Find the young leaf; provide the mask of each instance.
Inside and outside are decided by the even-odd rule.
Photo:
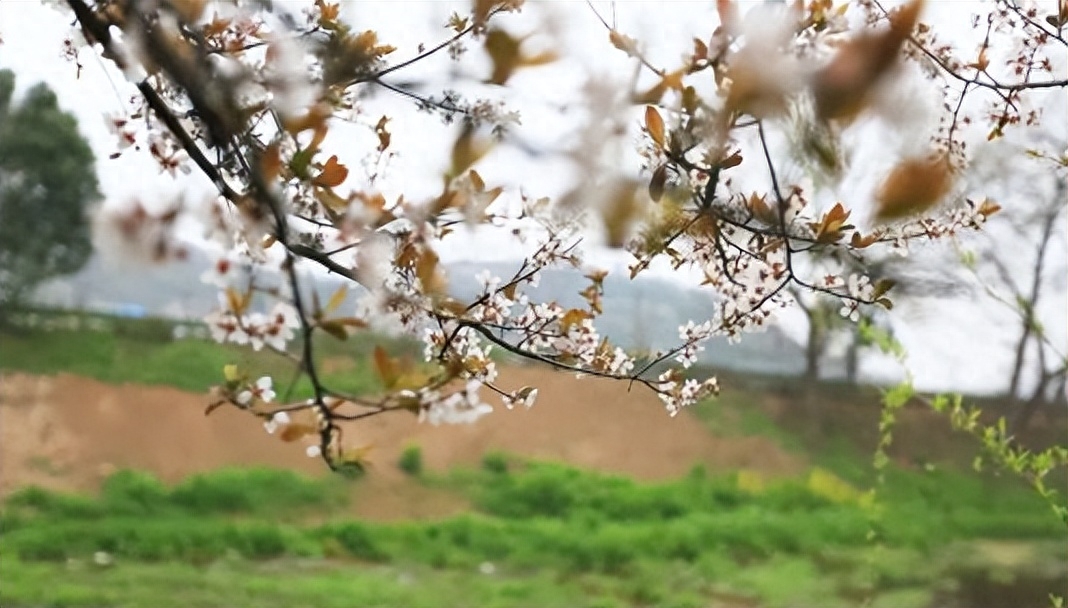
[[[680,92],[684,89],[683,78],[687,72],[683,68],[663,75],[658,83],[643,93],[637,95],[634,99],[635,103],[654,104],[658,103],[667,91],[672,90]]]
[[[425,248],[417,258],[415,262],[415,269],[416,275],[422,284],[424,291],[429,294],[443,293],[445,286],[445,280],[439,268],[439,256],[431,249]]]
[[[251,292],[239,292],[233,288],[228,287],[225,292],[229,309],[236,315],[240,315],[245,312],[251,300]]]
[[[323,315],[329,315],[335,311],[344,301],[347,295],[347,286],[343,284],[338,287],[338,288],[332,295],[325,306],[322,311]]]
[[[879,279],[874,286],[873,298],[878,299],[887,293],[896,285],[896,281],[889,279]]]
[[[339,340],[345,341],[349,337],[345,325],[335,320],[326,320],[319,323],[318,327],[330,335]]]
[[[566,334],[571,328],[579,326],[583,321],[592,318],[592,314],[587,311],[580,309],[571,309],[564,313],[564,314],[560,320],[561,331]]]
[[[493,84],[504,85],[518,68],[542,65],[554,61],[558,58],[554,51],[546,51],[533,55],[524,55],[521,49],[523,39],[515,38],[503,30],[499,29],[494,29],[486,34],[485,48],[493,64],[493,70],[488,82]]]
[[[383,115],[379,120],[375,128],[375,132],[379,140],[378,151],[383,152],[390,146],[391,140],[391,134],[386,127],[390,119],[387,116]]]
[[[812,226],[816,234],[818,242],[825,243],[836,242],[842,238],[842,231],[851,227],[846,222],[851,212],[847,210],[843,206],[839,201],[830,211],[824,215],[819,223],[814,223]]]
[[[664,129],[665,129],[663,120],[656,108],[650,105],[645,108],[645,120],[646,128],[652,140],[656,143],[658,147],[663,148],[665,140]]]
[[[279,433],[279,437],[285,442],[293,442],[305,436],[316,432],[316,427],[307,424],[297,423],[291,423],[284,426]]]
[[[395,362],[380,345],[376,345],[373,355],[375,369],[385,388],[390,389],[395,386],[398,378],[398,371],[396,368]]]
[[[737,150],[718,163],[719,169],[724,170],[738,166],[742,163],[743,159],[741,152]]]
[[[348,176],[349,171],[346,166],[339,164],[337,155],[332,155],[324,166],[319,174],[314,180],[314,184],[322,187],[331,188],[341,185]]]
[[[886,221],[904,218],[924,212],[934,206],[952,187],[952,177],[947,159],[938,156],[925,159],[907,159],[893,169],[882,185],[876,197],[877,201],[876,220]]]
[[[236,364],[228,364],[224,366],[223,371],[224,377],[227,383],[233,383],[237,382],[240,378],[238,367]]]
[[[851,237],[850,244],[853,248],[860,249],[866,248],[878,240],[878,233],[876,232],[864,237],[858,232],[854,232]]]
[[[260,158],[260,162],[261,172],[266,180],[272,181],[278,177],[280,172],[281,166],[280,149],[278,143],[273,143],[265,149]]]
[[[339,16],[340,9],[340,5],[336,3],[327,3],[322,0],[316,0],[315,5],[319,10],[319,23],[321,27],[328,30],[336,28]]]
[[[978,207],[977,212],[987,218],[1001,210],[1001,206],[992,200],[988,198],[981,202]]]
[[[923,0],[912,0],[890,14],[890,27],[881,33],[862,35],[844,44],[830,62],[813,77],[812,90],[815,99],[817,116],[824,120],[851,119],[867,107],[872,88],[890,69],[897,61],[902,44],[911,35],[923,6]]]
[[[648,190],[650,198],[655,202],[659,202],[664,193],[667,176],[667,169],[666,165],[660,165],[654,172],[649,183]]]
[[[469,123],[463,129],[454,143],[451,154],[451,166],[447,178],[451,179],[460,176],[489,152],[491,145],[487,142],[475,140],[473,127]]]
[[[623,247],[634,223],[638,220],[642,210],[636,191],[637,184],[630,180],[621,180],[610,193],[609,197],[601,209],[601,214],[606,233],[608,247]]]
[[[348,327],[359,329],[367,328],[368,324],[366,320],[355,317],[344,317],[342,318],[337,318],[331,319],[331,322],[339,324]]]

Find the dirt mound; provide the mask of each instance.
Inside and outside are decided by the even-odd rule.
[[[463,508],[457,501],[423,494],[432,491],[410,484],[394,465],[407,445],[420,445],[427,467],[440,470],[458,464],[476,464],[487,451],[504,451],[526,457],[564,461],[575,465],[647,479],[675,477],[701,462],[711,470],[746,468],[773,474],[795,473],[803,464],[764,438],[725,438],[713,436],[700,421],[687,415],[670,418],[653,394],[616,382],[576,378],[542,368],[511,368],[501,374],[509,386],[537,385],[540,395],[534,408],[509,411],[502,407],[475,425],[433,427],[405,414],[376,416],[350,429],[348,437],[361,445],[371,444],[372,475],[359,486],[359,512],[376,517],[424,516]],[[10,374],[0,378],[0,496],[30,483],[54,489],[91,490],[113,471],[123,468],[148,469],[170,483],[191,474],[229,466],[257,465],[288,468],[311,474],[323,473],[322,462],[307,457],[300,445],[283,443],[265,432],[257,420],[231,408],[222,408],[205,418],[206,396],[166,387],[111,385],[71,375],[44,377]]]

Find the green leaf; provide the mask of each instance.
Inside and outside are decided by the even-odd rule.
[[[237,382],[240,378],[238,367],[236,364],[226,364],[223,369],[223,374],[226,382],[231,383]]]
[[[292,173],[300,179],[304,180],[310,178],[309,169],[314,151],[309,149],[300,150],[294,154],[289,163],[289,167]]]
[[[905,381],[887,390],[883,397],[883,402],[888,408],[897,409],[905,405],[916,393],[910,381]]]
[[[323,315],[329,315],[336,310],[344,301],[347,295],[347,285],[342,284],[332,295],[323,309]]]
[[[327,320],[319,323],[318,327],[330,335],[342,341],[347,340],[348,336],[348,333],[344,324],[334,320]]]

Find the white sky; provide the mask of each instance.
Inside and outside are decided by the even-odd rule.
[[[149,200],[211,192],[211,185],[199,174],[177,181],[161,174],[152,159],[129,151],[116,161],[107,158],[115,149],[115,138],[105,127],[104,114],[123,112],[123,99],[132,94],[129,83],[92,53],[82,52],[83,71],[77,80],[75,66],[61,56],[61,43],[71,27],[62,14],[43,6],[40,0],[0,0],[0,66],[16,70],[20,90],[42,81],[58,93],[61,105],[77,116],[98,157],[98,172],[106,201],[116,202],[135,195]],[[626,84],[635,72],[632,62],[609,46],[606,31],[583,1],[531,2],[521,15],[507,15],[499,22],[515,33],[551,30],[558,34],[558,42],[543,36],[530,39],[532,45],[556,43],[568,60],[544,67],[519,72],[510,83],[517,90],[479,88],[483,95],[502,94],[524,117],[518,133],[527,142],[550,146],[568,143],[567,136],[582,115],[580,89],[591,75]],[[895,329],[909,352],[909,363],[920,388],[995,391],[1005,386],[1015,328],[1011,313],[987,301],[971,302],[957,300],[903,305],[896,313]],[[400,154],[391,164],[383,190],[403,188],[407,199],[433,195],[439,188],[454,132],[432,116],[411,112],[405,101],[384,92],[367,102],[368,120],[373,123],[383,111],[392,117],[393,146]],[[714,1],[631,1],[593,3],[607,20],[615,17],[619,30],[641,41],[653,62],[670,68],[678,63],[694,35],[707,40],[717,21]],[[467,3],[423,0],[387,1],[342,2],[346,18],[358,26],[379,30],[380,39],[398,47],[394,61],[414,55],[418,43],[434,44],[448,34],[441,27],[452,10],[465,11]],[[523,185],[528,195],[560,195],[575,177],[567,165],[550,159],[534,164],[515,150],[498,149],[477,167],[490,185]],[[970,31],[968,16],[978,5],[960,0],[929,0],[924,19],[939,28],[962,49],[974,48],[981,33]],[[494,238],[480,233],[477,238],[461,236],[444,251],[446,258],[512,258],[518,250],[505,238]],[[1068,300],[1062,285],[1047,301],[1043,318],[1052,337],[1064,346]],[[366,130],[351,128],[332,135],[342,160],[360,158],[366,148],[348,142],[371,136]],[[401,79],[446,83],[441,61],[402,72]],[[481,77],[488,72],[488,63],[474,45],[461,67],[462,73]],[[594,254],[595,262],[622,270],[627,257],[617,254]],[[788,332],[801,336],[804,330],[796,314],[785,314],[782,321]],[[1065,137],[1063,103],[1056,107],[1061,116],[1050,124]],[[869,157],[878,160],[881,145],[868,135]],[[274,3],[298,11],[305,1],[278,0]],[[882,375],[893,374],[893,366],[876,365],[868,371]],[[619,151],[620,163],[625,162],[625,145]],[[1038,3],[1055,8],[1055,0]],[[1059,261],[1066,257],[1060,244]]]

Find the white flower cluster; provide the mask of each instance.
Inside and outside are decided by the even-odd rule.
[[[683,342],[683,346],[675,358],[685,368],[689,368],[696,362],[698,353],[704,351],[704,347],[702,343],[712,336],[712,325],[711,321],[706,321],[700,324],[696,324],[691,320],[685,325],[679,327],[679,337]]]
[[[424,389],[418,393],[420,404],[419,422],[427,422],[436,426],[442,424],[470,424],[487,414],[492,413],[493,407],[481,400],[479,393],[483,385],[482,381],[471,379],[463,389],[443,397],[439,391]]]
[[[171,177],[177,177],[179,172],[185,175],[191,174],[190,158],[188,154],[168,132],[161,130],[156,130],[149,133],[147,146],[150,153],[159,165],[161,173],[167,172]]]
[[[116,136],[117,142],[117,153],[119,154],[126,149],[136,144],[137,140],[137,131],[129,118],[123,115],[114,113],[105,114],[105,123],[111,133]]]
[[[771,316],[773,307],[783,305],[785,301],[779,294],[789,279],[783,249],[763,253],[763,258],[738,254],[734,257],[722,256],[715,243],[695,243],[691,264],[702,264],[706,282],[715,288],[722,304],[715,320],[713,332],[726,334],[732,342],[738,341],[742,333],[760,328]]]
[[[538,389],[530,387],[524,387],[524,388],[509,394],[502,395],[502,400],[504,404],[508,409],[512,409],[516,405],[522,405],[529,409],[534,405],[538,395]]]
[[[296,118],[314,103],[320,96],[319,88],[309,77],[310,65],[307,59],[308,54],[299,39],[277,37],[271,42],[262,74],[262,84],[270,96],[271,104],[284,119]]]
[[[436,359],[448,360],[452,359],[461,362],[467,374],[483,382],[489,383],[495,381],[498,373],[496,363],[489,357],[494,345],[482,343],[475,331],[467,327],[459,327],[455,321],[445,321],[440,328],[428,328],[424,330],[423,340],[424,346],[424,357],[427,362]]]
[[[701,382],[695,379],[682,379],[676,370],[667,370],[659,376],[655,386],[658,396],[663,403],[670,416],[674,417],[685,407],[692,405],[706,397],[719,394],[718,380],[713,376]]]
[[[483,270],[476,277],[482,287],[482,294],[476,301],[477,305],[473,307],[470,313],[474,319],[488,324],[501,325],[510,316],[512,307],[517,302],[509,298],[499,288],[503,280],[499,277],[493,276],[489,270]],[[522,306],[527,304],[526,296],[519,296],[519,304]]]
[[[189,155],[162,125],[151,125],[147,121],[142,128],[138,128],[133,118],[117,113],[107,113],[104,118],[108,130],[116,139],[116,150],[110,157],[116,158],[129,148],[140,150],[143,144],[160,168],[160,173],[167,173],[172,177],[177,177],[179,173],[187,176],[192,170]]]
[[[214,340],[221,343],[229,342],[241,345],[247,344],[257,351],[266,346],[279,351],[285,350],[287,344],[295,335],[294,330],[300,327],[300,321],[294,308],[288,304],[279,301],[267,314],[256,312],[239,315],[230,309],[224,298],[220,298],[222,302],[222,308],[209,314],[204,319]]]
[[[273,434],[281,428],[291,423],[291,417],[285,412],[276,412],[270,419],[264,423],[264,428],[268,434]]]
[[[846,286],[848,298],[843,298],[843,306],[840,310],[840,314],[854,322],[858,321],[860,316],[859,309],[861,303],[871,302],[874,296],[875,288],[871,283],[869,277],[854,273],[849,276]]]

